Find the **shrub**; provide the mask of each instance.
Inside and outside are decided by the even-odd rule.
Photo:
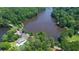
[[[16,40],[20,37],[19,36],[14,34],[15,33],[17,28],[12,28],[6,33],[8,34],[3,35],[2,39],[4,40],[2,41],[11,42]]]
[[[2,38],[4,42],[8,41],[9,38],[8,35],[4,34]]]
[[[63,39],[62,39],[61,43],[61,47],[66,51],[79,51],[79,36],[77,35],[75,35],[71,37],[67,37]]]
[[[0,45],[0,50],[8,50],[11,46],[9,42],[1,42]]]

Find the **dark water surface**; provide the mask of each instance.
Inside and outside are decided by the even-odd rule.
[[[57,38],[60,36],[60,32],[63,30],[56,25],[54,19],[55,21],[55,19],[51,17],[52,8],[45,8],[47,9],[43,12],[39,14],[35,17],[30,20],[32,21],[25,21],[24,24],[24,28],[26,31],[35,33],[40,32],[44,32],[48,35],[46,36]]]
[[[0,28],[0,41],[2,41],[2,35],[3,35],[10,29],[8,28],[4,27],[6,28]]]

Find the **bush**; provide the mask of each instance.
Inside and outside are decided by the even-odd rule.
[[[62,38],[61,44],[61,48],[62,46],[63,50],[68,51],[79,51],[79,36],[77,35],[75,35],[71,37],[67,37],[63,39]]]
[[[4,42],[11,42],[16,40],[20,37],[19,36],[14,34],[15,33],[17,28],[12,28],[6,33],[8,34],[4,34],[2,38]]]
[[[18,49],[18,47],[14,46],[16,47],[13,47],[9,48],[9,51],[17,51]]]
[[[0,45],[0,50],[7,50],[12,46],[8,43],[10,42],[1,42]]]
[[[4,34],[2,38],[4,40],[1,40],[5,42],[8,41],[9,37],[8,39],[8,35]]]

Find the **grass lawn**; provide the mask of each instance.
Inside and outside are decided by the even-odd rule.
[[[9,48],[9,51],[19,51],[19,47],[17,45],[16,47],[16,42],[10,42],[11,46],[11,48]]]
[[[66,39],[70,42],[76,41],[79,41],[79,35],[75,35],[71,37],[69,37]]]
[[[10,43],[12,47],[15,47],[16,46],[16,42],[12,42]]]

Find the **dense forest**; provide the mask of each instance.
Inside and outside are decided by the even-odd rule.
[[[55,20],[58,26],[62,28],[66,28],[65,29],[61,34],[61,37],[59,38],[61,43],[60,43],[62,48],[65,50],[70,50],[68,51],[75,50],[79,50],[79,8],[75,8],[71,7],[72,8],[68,7],[64,7],[66,8],[54,8],[52,13],[52,17],[53,17],[57,20]]]
[[[27,20],[32,17],[36,15],[45,8],[20,8],[22,7],[18,8],[14,7],[15,8],[0,8],[0,28],[2,26],[6,26],[4,25],[8,26],[15,25],[13,26],[18,26],[22,21]]]
[[[35,9],[35,7],[29,8],[21,7],[23,8],[19,7],[20,8],[16,7],[18,8],[14,7],[15,8],[9,7],[11,8],[0,8],[0,28],[6,27],[10,29],[2,36],[2,42],[0,42],[0,50],[13,51],[61,51],[59,50],[66,51],[79,51],[79,8],[67,7],[59,7],[55,8],[57,7],[51,8],[53,9],[51,14],[50,16],[55,19],[56,20],[54,20],[57,26],[63,29],[65,29],[61,32],[60,37],[57,38],[57,41],[56,39],[52,37],[52,38],[47,36],[44,32],[39,32],[35,34],[31,32],[28,32],[24,31],[23,27],[24,27],[23,21],[25,21],[26,19],[26,21],[31,19],[32,17],[36,16],[40,13],[46,9],[44,8],[40,8],[36,7]],[[16,42],[21,36],[15,34],[15,33],[17,29],[19,29],[25,33],[27,34],[27,32],[30,36],[26,42],[22,45],[20,46],[16,46]],[[51,25],[50,26],[51,28]]]

